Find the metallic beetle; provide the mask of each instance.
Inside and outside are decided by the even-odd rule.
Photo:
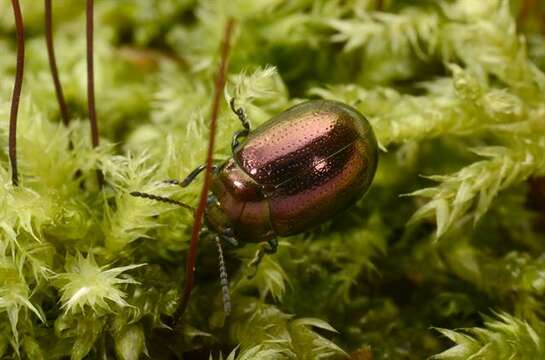
[[[233,142],[233,157],[217,168],[214,173],[206,216],[209,226],[218,233],[246,242],[269,241],[274,249],[276,236],[289,236],[303,232],[327,220],[356,202],[369,188],[377,166],[378,156],[376,139],[368,121],[355,109],[343,103],[325,100],[316,100],[299,104],[274,117],[253,131],[238,145],[237,133]],[[232,107],[244,124],[245,120],[243,112]]]
[[[205,214],[205,227],[200,234],[212,234],[218,247],[221,283],[223,288],[225,314],[231,312],[227,277],[220,240],[236,245],[240,242],[261,242],[262,246],[250,264],[257,267],[265,253],[275,253],[277,246],[277,237],[294,235],[305,231],[329,219],[353,204],[364,195],[372,182],[378,162],[378,147],[373,131],[365,117],[355,109],[343,103],[326,100],[310,101],[294,106],[266,122],[252,132],[243,110],[235,107],[233,98],[230,106],[242,123],[244,129],[234,134],[232,142],[232,158],[220,165],[214,165]],[[179,308],[183,314],[192,288],[196,248],[189,252],[187,281],[183,299]],[[193,171],[183,181],[173,180],[166,181],[184,187],[191,183],[207,166],[202,165]],[[189,208],[190,206],[171,199],[133,191],[132,195],[173,203]]]
[[[244,111],[236,108],[232,99],[231,108],[241,121],[244,129],[234,134],[232,144],[232,158],[220,165],[214,165],[205,220],[206,226],[223,240],[235,245],[240,242],[269,242],[265,252],[274,252],[277,244],[276,237],[295,235],[327,220],[353,204],[367,191],[373,179],[378,161],[378,147],[372,128],[364,116],[352,107],[340,102],[325,100],[308,101],[297,105],[272,118],[251,132]],[[186,187],[207,167],[202,165],[189,174],[183,181],[171,180],[166,181]],[[134,191],[133,195],[189,206],[172,200]]]

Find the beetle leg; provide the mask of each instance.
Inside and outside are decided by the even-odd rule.
[[[248,266],[253,268],[252,272],[246,277],[252,278],[256,275],[258,267],[263,258],[265,254],[272,254],[276,253],[278,246],[278,242],[276,238],[274,238],[266,242],[260,244],[260,248],[258,249],[254,258],[248,265]]]
[[[243,129],[238,131],[233,134],[232,142],[231,146],[233,154],[235,149],[239,144],[239,139],[245,137],[249,134],[250,130],[250,124],[243,109],[239,107],[237,108],[235,104],[235,98],[233,97],[230,101],[230,105],[231,109],[239,119],[242,123]]]
[[[267,241],[267,242],[264,247],[264,250],[266,254],[273,254],[277,252],[278,244],[278,240],[275,238],[272,239]]]
[[[231,147],[233,154],[233,156],[236,148],[239,144],[239,139],[247,136],[249,132],[249,130],[243,129],[245,130],[240,130],[235,132],[233,135],[232,140]]]
[[[182,187],[186,187],[193,182],[198,175],[203,171],[206,169],[206,164],[202,164],[196,168],[182,180],[171,179],[163,181],[165,183],[176,185],[178,185]],[[218,169],[218,165],[212,165],[212,171],[214,172]]]
[[[239,119],[241,122],[244,128],[248,131],[250,130],[250,125],[245,113],[243,109],[239,107],[237,108],[235,104],[235,99],[233,96],[230,101],[230,107],[231,109]]]
[[[238,247],[239,245],[239,243],[237,239],[233,237],[224,235],[225,234],[221,234],[220,236],[222,240],[229,244],[230,245],[234,247]]]

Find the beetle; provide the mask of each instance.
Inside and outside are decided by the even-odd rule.
[[[363,196],[371,184],[378,162],[378,147],[372,128],[364,116],[351,106],[340,102],[328,100],[311,100],[294,106],[267,121],[252,131],[244,111],[236,107],[234,97],[230,102],[230,107],[242,123],[243,129],[234,133],[231,144],[232,157],[221,164],[213,165],[205,215],[205,231],[215,233],[220,253],[220,264],[223,268],[223,258],[219,240],[232,244],[259,242],[263,244],[252,263],[256,267],[265,253],[274,253],[277,248],[277,238],[302,233],[327,220],[352,205]],[[186,187],[207,167],[201,164],[182,181],[170,180],[166,182]],[[227,314],[230,309],[226,293],[227,285],[226,274],[224,268],[221,275]],[[133,191],[132,195],[170,202],[169,199]]]
[[[308,101],[294,106],[269,120],[251,132],[244,111],[236,107],[231,99],[231,107],[243,124],[244,129],[234,134],[232,142],[232,157],[215,169],[206,213],[208,225],[225,239],[235,239],[245,242],[267,242],[266,252],[274,252],[277,246],[276,238],[302,233],[330,218],[351,205],[363,195],[371,183],[376,169],[378,156],[376,138],[366,118],[355,109],[343,103],[327,100]]]

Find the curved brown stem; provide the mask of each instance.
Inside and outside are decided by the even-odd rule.
[[[195,264],[199,237],[207,202],[209,185],[213,166],[213,155],[217,123],[217,118],[219,111],[220,99],[223,92],[228,55],[229,55],[231,34],[234,28],[235,22],[231,17],[227,22],[221,47],[221,58],[220,65],[215,84],[215,91],[212,106],[208,150],[206,164],[206,171],[197,209],[195,212],[192,234],[186,267],[186,281],[184,290],[177,310],[173,317],[176,322],[184,313],[191,295],[194,280]]]
[[[88,112],[91,130],[91,141],[93,147],[97,147],[99,144],[98,128],[96,112],[95,99],[94,76],[94,51],[93,47],[94,19],[94,0],[87,0],[86,9],[86,28],[87,50],[87,79],[88,101]],[[97,180],[100,188],[103,186],[104,179],[101,171],[97,169]]]
[[[70,120],[61,84],[59,78],[54,49],[52,15],[52,4],[51,0],[44,0],[45,10],[45,36],[50,69],[55,89],[56,97],[58,102],[62,120],[65,126],[68,126]]]
[[[12,173],[12,184],[17,187],[18,184],[18,178],[16,146],[17,120],[18,111],[24,71],[24,58],[25,54],[24,43],[24,26],[19,1],[17,0],[11,0],[14,14],[16,27],[17,49],[17,60],[15,81],[13,90],[10,114],[9,139],[9,155]]]

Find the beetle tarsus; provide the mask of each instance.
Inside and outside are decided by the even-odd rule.
[[[245,129],[244,130],[236,131],[233,135],[231,146],[232,152],[234,157],[235,150],[238,146],[240,142],[239,139],[242,138],[246,137],[249,133],[249,130]]]
[[[238,117],[241,122],[244,129],[234,133],[232,140],[231,148],[233,153],[239,144],[239,139],[242,138],[247,137],[250,131],[250,124],[243,109],[240,107],[236,107],[235,103],[235,99],[234,97],[229,101],[230,107],[234,114]]]
[[[278,246],[278,241],[275,237],[267,242],[264,248],[265,253],[268,254],[273,254],[277,252]]]
[[[242,125],[245,129],[249,131],[250,129],[250,125],[248,120],[244,111],[241,107],[236,107],[235,103],[236,99],[232,97],[229,103],[231,109],[239,119],[241,121]]]
[[[257,273],[258,267],[261,262],[263,258],[266,254],[272,254],[276,253],[278,246],[278,242],[276,238],[274,238],[266,242],[260,244],[260,246],[251,262],[247,265],[254,270],[247,276],[250,279],[254,277]]]

